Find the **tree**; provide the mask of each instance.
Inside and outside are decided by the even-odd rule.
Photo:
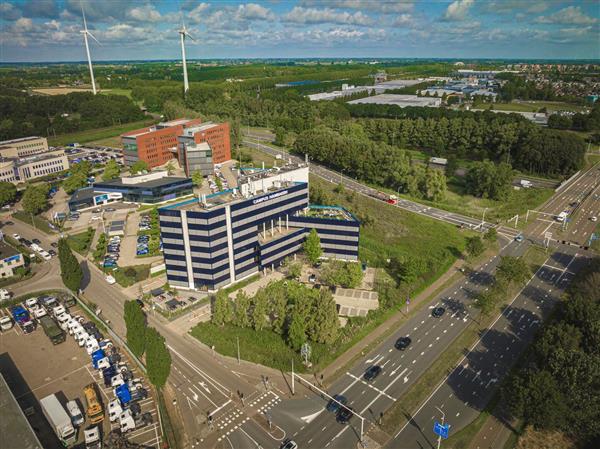
[[[486,232],[483,237],[483,238],[488,244],[492,244],[496,242],[497,238],[497,232],[495,228],[491,227],[486,231]]]
[[[215,175],[215,183],[218,191],[222,191],[223,189],[223,185],[221,180],[220,177]]]
[[[83,272],[78,260],[73,254],[67,242],[64,238],[61,238],[58,243],[59,255],[59,259],[61,267],[61,275],[64,285],[72,291],[77,292],[80,288],[83,277]]]
[[[287,332],[287,340],[289,345],[296,351],[300,349],[307,339],[306,335],[307,325],[306,316],[294,309],[291,314],[290,321]]]
[[[505,200],[510,193],[513,174],[512,168],[509,164],[505,163],[496,164],[491,161],[487,160],[482,162],[474,162],[468,171],[465,178],[465,184],[468,192],[475,196],[497,200]]]
[[[297,263],[289,263],[288,268],[288,277],[292,279],[296,280],[300,277],[301,273],[302,266],[301,264],[296,262]]]
[[[75,173],[77,174],[72,174],[62,182],[62,186],[66,193],[71,194],[75,192],[75,191],[88,185],[87,177],[82,173]]]
[[[15,200],[17,191],[16,186],[9,182],[0,181],[0,207],[13,202]]]
[[[235,303],[235,311],[233,323],[234,324],[239,327],[250,327],[251,323],[249,314],[250,304],[250,299],[247,295],[243,290],[239,290],[236,296]]]
[[[495,308],[499,300],[495,290],[493,288],[486,291],[482,291],[477,294],[475,298],[474,303],[475,307],[478,308],[483,316],[489,316]]]
[[[304,243],[303,248],[310,262],[314,265],[318,261],[322,254],[322,250],[319,237],[316,230],[312,228]]]
[[[155,328],[149,327],[146,332],[146,364],[147,374],[150,381],[158,390],[164,386],[169,376],[171,365],[171,356],[166,346],[164,337],[157,332]]]
[[[203,176],[201,172],[202,171],[197,170],[192,173],[191,177],[193,185],[198,188],[202,188],[203,182]]]
[[[406,285],[410,285],[415,283],[423,273],[427,272],[427,264],[422,258],[410,257],[401,258],[395,257],[390,260],[390,272],[396,277],[397,281]]]
[[[505,285],[510,285],[514,284],[519,285],[524,284],[531,275],[530,269],[525,261],[521,258],[509,256],[502,256],[499,264],[496,270],[496,277],[498,281]]]
[[[130,168],[130,173],[133,175],[140,173],[145,171],[145,172],[149,171],[149,167],[146,161],[141,160],[137,160]]]
[[[140,306],[136,301],[131,300],[124,303],[124,319],[126,326],[126,336],[127,344],[131,350],[138,358],[142,356],[145,350],[145,346],[146,342],[145,338],[146,332],[146,318]]]
[[[251,314],[252,320],[252,326],[255,330],[259,331],[267,327],[269,323],[268,320],[268,302],[266,296],[262,290],[257,292],[252,299],[252,310]]]
[[[48,189],[46,185],[28,185],[23,195],[22,202],[23,209],[28,213],[32,215],[36,215],[47,207],[48,202],[47,199],[47,195]]]
[[[445,198],[447,187],[446,178],[443,171],[435,169],[426,169],[424,180],[421,188],[421,192],[426,199],[433,201],[441,201]]]
[[[346,288],[356,288],[362,282],[363,274],[360,263],[350,262],[346,262],[338,260],[332,260],[327,265],[323,273],[323,279],[325,283],[331,286],[340,286]]]
[[[474,236],[466,238],[466,248],[467,254],[471,257],[476,257],[480,255],[484,252],[485,248],[481,239],[479,236]]]
[[[312,324],[309,330],[309,337],[314,341],[325,344],[332,344],[337,338],[340,326],[335,302],[331,293],[326,290],[319,290],[315,296],[312,307]]]
[[[234,312],[232,302],[229,298],[225,292],[221,291],[217,293],[214,304],[214,308],[212,318],[212,322],[217,325],[222,326],[232,321]]]
[[[104,171],[102,177],[103,181],[107,181],[118,178],[120,175],[120,169],[117,163],[114,159],[110,159],[105,166]]]
[[[166,167],[166,169],[168,176],[172,176],[174,173],[175,172],[175,168],[171,159],[167,164]]]

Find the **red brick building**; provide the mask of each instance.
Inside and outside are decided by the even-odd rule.
[[[177,119],[137,130],[128,132],[121,135],[123,146],[124,164],[129,167],[139,160],[143,160],[152,168],[162,165],[177,156],[178,141],[177,137],[186,133],[193,133],[195,143],[208,142],[212,150],[213,164],[221,163],[231,159],[229,123],[216,124],[210,123],[202,124],[201,119]]]

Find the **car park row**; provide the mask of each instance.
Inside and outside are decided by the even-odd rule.
[[[123,435],[147,427],[156,421],[151,410],[142,410],[146,403],[152,403],[141,379],[135,377],[136,369],[130,367],[112,341],[104,337],[96,324],[80,315],[72,314],[69,308],[75,306],[75,300],[71,295],[61,294],[60,297],[49,295],[29,298],[11,307],[9,316],[0,309],[0,329],[4,332],[11,330],[15,322],[24,335],[31,333],[40,325],[50,340],[55,345],[63,343],[68,335],[72,336],[79,347],[84,348],[91,361],[88,371],[93,378],[98,377],[98,383],[92,382],[83,389],[86,408],[85,413],[81,412],[78,400],[68,400],[62,405],[55,394],[51,394],[41,399],[40,404],[44,415],[59,439],[66,446],[71,446],[77,442],[77,429],[81,428],[87,420],[90,425],[83,430],[86,449],[100,449],[102,440],[102,423],[107,411],[111,432]],[[101,399],[102,395],[108,399],[112,396],[105,408]],[[69,420],[64,419],[68,412]]]

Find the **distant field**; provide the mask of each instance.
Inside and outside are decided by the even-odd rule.
[[[493,103],[493,109],[497,110],[523,112],[537,112],[542,108],[546,108],[548,112],[552,112],[560,110],[564,110],[577,112],[581,112],[585,110],[584,106],[577,105],[563,102],[533,101],[525,102],[526,101],[513,102],[509,103]],[[490,104],[482,104],[475,106],[475,108],[488,109]]]
[[[45,95],[65,95],[74,92],[92,92],[92,88],[39,88],[37,89],[33,89],[33,92],[39,93]]]
[[[122,148],[122,144],[121,142],[120,135],[116,135],[116,136],[95,140],[88,142],[88,143],[96,145],[109,147],[116,148]]]
[[[75,142],[81,143],[96,142],[103,140],[117,137],[122,133],[144,127],[154,123],[153,119],[147,119],[149,120],[140,121],[112,127],[94,129],[68,134],[60,135],[56,137],[50,137],[48,140],[48,144],[52,146],[57,146],[64,145]]]

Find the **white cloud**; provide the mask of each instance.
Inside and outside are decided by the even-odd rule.
[[[474,2],[474,0],[457,0],[449,5],[443,17],[444,20],[453,21],[460,21],[465,20],[470,9]]]
[[[586,15],[579,6],[569,6],[547,16],[541,16],[535,19],[535,22],[547,24],[562,24],[585,25],[589,25],[598,22],[598,19]]]
[[[409,14],[401,14],[396,17],[392,24],[394,26],[410,26],[414,24],[414,22],[413,17]]]
[[[370,12],[400,13],[411,12],[414,8],[414,1],[406,0],[330,0],[326,1],[320,0],[304,0],[300,2],[300,6],[325,6],[338,9],[351,9],[366,10]]]
[[[127,16],[131,19],[141,22],[158,22],[162,20],[161,14],[157,11],[153,5],[149,4],[146,4],[141,6],[130,9],[127,13]]]
[[[252,3],[248,3],[246,4],[240,4],[237,9],[236,14],[236,18],[239,20],[272,20],[276,18],[272,11],[258,4]]]
[[[210,4],[202,2],[196,5],[192,10],[188,12],[184,12],[185,22],[196,23],[200,23],[205,20],[207,15],[206,12],[210,8]]]
[[[32,19],[28,18],[20,17],[13,25],[12,30],[17,33],[28,32],[32,31],[34,28]]]
[[[44,25],[49,29],[59,30],[60,28],[60,22],[57,21],[53,19],[52,21],[47,22],[46,21]]]
[[[0,17],[4,20],[16,20],[21,16],[21,12],[12,4],[7,2],[2,2],[4,3],[0,3]]]
[[[498,0],[494,1],[485,2],[483,6],[486,11],[502,14],[509,14],[518,11],[523,11],[529,13],[540,13],[546,10],[550,5],[547,1],[541,0],[530,0],[526,1],[520,0]]]
[[[568,28],[564,28],[560,29],[560,32],[566,36],[568,36],[581,37],[586,35],[592,31],[592,26],[585,26],[587,27]]]
[[[360,11],[353,13],[343,12],[339,12],[329,8],[321,9],[300,7],[296,6],[288,13],[283,18],[284,21],[292,23],[309,24],[314,24],[331,23],[353,25],[370,25],[374,22],[371,18]]]

